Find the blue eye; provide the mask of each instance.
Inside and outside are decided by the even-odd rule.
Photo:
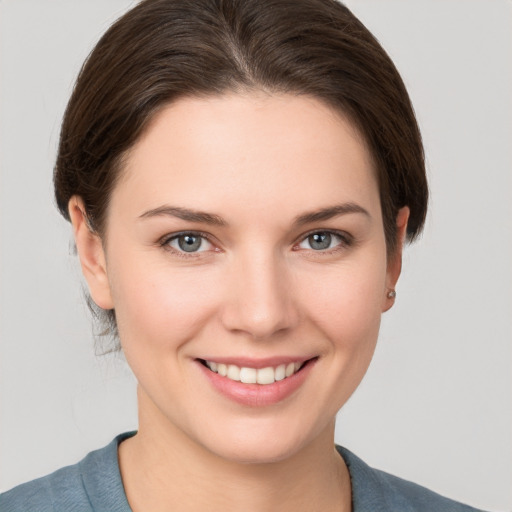
[[[311,249],[315,251],[325,251],[343,245],[348,245],[348,241],[340,235],[329,231],[321,231],[312,233],[299,243],[298,246],[302,249]]]
[[[195,233],[183,233],[174,236],[166,241],[165,244],[169,246],[173,249],[179,252],[192,253],[202,252],[204,251],[211,250],[212,244],[202,235]]]

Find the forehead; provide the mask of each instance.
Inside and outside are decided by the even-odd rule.
[[[130,195],[130,208],[141,210],[167,203],[216,211],[220,208],[236,205],[240,209],[259,211],[279,206],[284,214],[296,215],[298,210],[320,207],[345,201],[379,202],[374,169],[370,153],[358,131],[344,116],[315,98],[285,94],[277,95],[255,94],[239,94],[202,98],[183,98],[167,106],[156,114],[144,133],[128,154],[122,176],[113,193],[112,201],[116,202],[124,195]]]

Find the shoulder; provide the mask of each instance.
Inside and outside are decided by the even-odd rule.
[[[86,457],[76,464],[62,468],[49,475],[20,485],[0,495],[0,512],[28,512],[32,511],[43,512],[92,512],[105,510],[122,512],[130,510],[125,495],[119,471],[117,456],[117,448],[120,441],[134,434],[130,433],[118,436],[107,446],[89,453]]]
[[[400,510],[402,512],[430,512],[434,510],[441,512],[483,512],[474,508],[444,497],[426,488],[412,482],[397,477],[380,470],[373,469],[351,452],[345,448],[337,446],[337,450],[343,458],[348,467],[351,476],[353,508],[354,512],[383,512]]]
[[[88,501],[81,479],[79,464],[75,464],[61,469],[49,475],[20,485],[0,495],[0,511],[5,512],[14,512],[29,511],[48,512],[58,510],[73,510],[87,511],[91,510]]]

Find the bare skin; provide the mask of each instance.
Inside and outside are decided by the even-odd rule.
[[[240,464],[222,460],[193,446],[183,433],[165,431],[156,438],[145,440],[140,433],[120,444],[119,455],[121,472],[130,505],[134,512],[149,510],[157,512],[171,510],[190,512],[204,510],[213,511],[233,511],[245,510],[249,512],[271,511],[330,511],[349,512],[351,508],[351,491],[349,474],[343,460],[333,448],[332,441],[322,447],[318,441],[299,454],[277,463],[251,464]],[[326,439],[332,439],[332,433]]]
[[[134,512],[169,510],[192,511],[349,511],[351,507],[350,477],[342,458],[334,450],[335,415],[359,385],[370,363],[377,341],[381,314],[394,304],[388,293],[396,284],[401,269],[401,252],[409,211],[404,207],[397,216],[398,251],[388,258],[377,183],[371,157],[359,134],[345,118],[313,97],[251,93],[207,98],[184,98],[160,111],[128,155],[123,173],[111,196],[104,240],[88,229],[80,197],[71,198],[69,207],[82,268],[94,301],[102,308],[115,310],[123,351],[138,381],[139,434],[121,444],[119,454],[121,473],[129,502]],[[257,376],[268,365],[272,377],[269,383],[241,383],[241,367]],[[280,365],[296,361],[291,374],[277,378]],[[221,375],[220,365],[235,367],[237,377]]]

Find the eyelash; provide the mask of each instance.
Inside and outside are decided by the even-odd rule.
[[[341,241],[336,245],[334,247],[323,250],[307,249],[310,254],[319,257],[332,255],[349,248],[355,244],[355,238],[347,232],[329,229],[315,229],[305,234],[301,235],[300,239],[293,246],[293,250],[297,251],[300,250],[299,245],[306,241],[311,237],[317,234],[335,236]]]
[[[214,245],[210,237],[207,233],[194,231],[184,231],[182,232],[174,233],[170,235],[165,236],[159,240],[159,245],[165,250],[171,252],[175,255],[179,257],[186,258],[197,258],[201,256],[204,251],[194,252],[188,252],[179,250],[172,247],[169,244],[173,241],[185,236],[198,237],[211,244]]]
[[[329,229],[320,230],[316,229],[302,235],[298,241],[294,243],[292,250],[296,251],[300,250],[300,244],[304,242],[309,238],[317,234],[335,236],[341,241],[335,246],[324,250],[305,249],[317,256],[331,255],[348,248],[354,245],[355,241],[352,235],[346,232]],[[167,235],[160,239],[158,243],[163,249],[173,253],[179,257],[186,258],[197,258],[202,256],[205,251],[193,251],[189,252],[176,249],[169,245],[171,242],[185,236],[198,237],[211,244],[214,245],[209,234],[203,232],[191,231],[184,231]]]

